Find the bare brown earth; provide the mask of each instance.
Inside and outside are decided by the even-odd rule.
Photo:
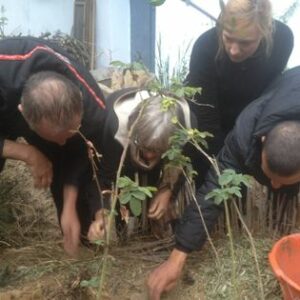
[[[0,300],[28,299],[97,299],[98,282],[94,288],[92,278],[98,278],[101,272],[102,256],[102,250],[82,248],[79,260],[73,260],[67,257],[62,250],[61,237],[51,197],[48,192],[37,191],[33,189],[29,173],[23,163],[9,162],[4,172],[0,174]],[[249,240],[243,233],[235,236],[235,259],[231,258],[227,237],[215,237],[214,243],[219,261],[219,265],[211,247],[208,243],[203,250],[190,256],[183,275],[176,289],[161,298],[170,300],[199,299],[262,299],[258,283],[258,275]],[[107,270],[104,291],[100,299],[142,300],[147,298],[145,279],[150,271],[167,258],[171,249],[169,240],[158,241],[149,236],[136,236],[131,238],[123,245],[114,244],[109,251],[109,266]],[[268,265],[267,254],[271,247],[273,240],[265,236],[255,235],[255,243],[264,291],[264,298],[272,300],[281,299],[281,294],[279,286]],[[233,260],[235,263],[237,275],[233,285],[232,278]]]

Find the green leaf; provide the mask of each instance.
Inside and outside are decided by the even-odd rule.
[[[134,190],[136,191],[132,191],[132,197],[134,197],[139,200],[145,200],[146,196],[146,194],[140,190]]]
[[[84,280],[80,282],[80,287],[90,287],[97,288],[99,285],[99,277],[93,277],[89,280]]]
[[[215,197],[216,196],[215,191],[211,191],[213,192],[210,192],[205,196],[205,200],[208,200]]]
[[[140,189],[144,194],[150,198],[151,198],[153,194],[152,192],[156,192],[154,191],[158,190],[154,187],[139,187],[139,191]]]
[[[155,6],[159,6],[165,3],[166,0],[148,0],[150,4]]]
[[[105,241],[103,240],[99,240],[101,239],[93,241],[92,242],[92,243],[98,246],[104,246],[105,245]]]
[[[135,216],[139,216],[141,214],[142,208],[141,201],[137,199],[133,198],[132,198],[130,202],[129,203],[129,204],[131,211],[134,215]]]
[[[131,194],[129,193],[120,193],[119,198],[119,199],[122,205],[123,204],[127,204],[132,198]]]
[[[115,60],[117,61],[111,61],[110,65],[115,67],[122,68],[128,68],[129,64],[127,64],[121,61]]]
[[[173,116],[171,120],[172,124],[178,124],[178,122],[179,122],[177,117],[175,115],[174,118]]]
[[[217,205],[221,204],[224,201],[228,199],[229,197],[227,190],[228,189],[214,189],[214,190],[210,192],[205,196],[205,200],[212,199],[214,199],[214,203],[218,204]]]
[[[146,70],[146,66],[141,62],[133,62],[131,65],[134,70]]]
[[[227,199],[224,199],[224,195],[219,195],[215,197],[214,200],[215,204],[219,205],[223,202],[225,202],[223,201]]]
[[[125,176],[126,177],[120,177],[117,183],[117,185],[119,188],[123,188],[127,186],[128,186],[129,180],[130,180],[129,178]]]
[[[219,179],[218,180],[219,184],[224,187],[225,186],[232,182],[233,178],[233,175],[231,174],[222,173],[224,174],[220,175]]]
[[[251,187],[251,178],[252,180],[251,176],[247,175],[242,175],[243,177],[241,180],[241,184],[242,182],[245,186],[250,187]]]
[[[175,91],[175,95],[180,98],[184,97],[184,89],[178,89]]]
[[[185,86],[187,87],[184,87],[185,96],[188,98],[193,98],[195,95],[197,93],[201,94],[202,90],[202,88],[197,88],[191,87]]]
[[[240,191],[240,187],[238,186],[234,186],[230,188],[229,187],[228,192],[232,195],[234,195],[240,198],[242,197],[242,195]]]

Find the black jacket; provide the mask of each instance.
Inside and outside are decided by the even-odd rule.
[[[210,146],[212,153],[217,154],[218,150],[222,147],[224,138],[234,125],[236,119],[240,112],[252,101],[261,95],[264,89],[284,70],[290,55],[293,48],[293,35],[291,29],[279,21],[275,21],[274,26],[274,38],[273,47],[269,57],[266,56],[263,42],[254,55],[241,63],[235,63],[230,60],[226,53],[217,56],[219,46],[217,28],[212,28],[200,36],[194,44],[191,56],[189,73],[185,82],[191,86],[202,87],[202,93],[197,98],[198,102],[212,105],[214,108],[200,106],[197,110],[198,122],[199,129],[209,131],[215,135],[215,140]]]
[[[17,108],[18,106],[24,85],[29,76],[36,72],[48,70],[57,72],[67,77],[75,84],[79,87],[83,95],[84,111],[81,130],[85,137],[90,140],[101,150],[100,139],[102,132],[102,125],[104,121],[105,107],[101,90],[89,71],[79,64],[62,49],[58,46],[44,40],[30,37],[19,37],[15,38],[5,39],[0,41],[0,157],[2,152],[4,139],[15,139],[19,137],[23,137],[31,144],[38,148],[52,160],[54,166],[63,170],[63,183],[73,184],[79,186],[90,170],[86,146],[82,139],[77,135],[68,140],[64,146],[59,146],[53,143],[45,141],[37,135],[30,129]]]
[[[217,157],[217,160],[221,170],[228,169],[232,169],[239,173],[248,174],[254,176],[257,181],[264,185],[270,186],[270,181],[264,174],[261,169],[261,138],[277,124],[283,121],[290,120],[300,120],[300,66],[286,72],[274,81],[262,96],[245,108],[238,118],[234,128],[227,137],[224,145]],[[201,248],[206,239],[206,235],[196,205],[190,205],[186,210],[176,230],[176,240],[177,248],[183,251],[187,252]],[[217,181],[217,177],[214,170],[210,168],[203,185],[198,191],[196,197],[198,202],[201,207],[207,227],[210,229],[215,225],[219,214],[223,209],[222,205],[218,206],[211,200],[204,200],[205,195],[214,189],[218,187]]]

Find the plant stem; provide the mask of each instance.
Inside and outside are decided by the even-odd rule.
[[[239,299],[238,296],[238,292],[236,276],[236,263],[234,247],[233,238],[230,221],[230,217],[227,200],[225,200],[224,203],[225,213],[226,225],[228,233],[230,244],[230,249],[232,261],[232,283],[234,291],[234,293],[232,299]]]
[[[260,291],[261,295],[261,299],[264,300],[265,298],[264,294],[264,290],[261,276],[261,272],[259,266],[258,260],[257,258],[257,254],[253,237],[246,224],[243,219],[243,218],[235,201],[233,201],[233,204],[235,208],[241,222],[249,238],[253,255],[254,257],[256,267],[258,275],[258,284]]]
[[[111,208],[108,219],[108,223],[106,235],[106,243],[104,248],[102,268],[100,278],[98,290],[97,295],[97,300],[101,299],[102,292],[105,280],[106,271],[107,267],[108,256],[110,243],[111,235],[113,220],[115,217],[115,209],[118,199],[118,187],[117,183],[119,179],[121,176],[122,169],[126,158],[127,152],[134,127],[143,113],[144,106],[143,106],[139,113],[138,117],[137,118],[133,123],[129,130],[127,143],[125,145],[121,156],[120,161],[117,172],[116,179],[116,183],[113,190]]]
[[[217,263],[217,267],[220,267],[221,265],[220,259],[216,249],[213,243],[212,239],[210,235],[203,216],[200,205],[199,205],[195,196],[195,194],[193,191],[192,196],[193,200],[198,210],[203,226],[204,229],[206,233],[207,237],[208,240],[216,257]],[[186,173],[183,171],[185,177],[188,183],[192,190],[192,185],[190,180]]]

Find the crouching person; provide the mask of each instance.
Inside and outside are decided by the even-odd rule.
[[[164,225],[174,217],[173,211],[171,205],[182,183],[181,177],[182,171],[180,168],[167,166],[167,161],[161,157],[170,147],[170,138],[178,128],[178,124],[174,124],[172,120],[175,116],[181,125],[187,128],[191,128],[192,116],[187,101],[183,100],[176,100],[173,107],[169,109],[163,109],[163,97],[152,95],[148,92],[134,89],[127,89],[111,94],[107,99],[107,118],[104,128],[102,144],[105,146],[102,153],[100,176],[101,178],[101,187],[103,191],[110,190],[116,179],[116,175],[124,148],[128,145],[126,156],[122,169],[122,176],[126,176],[135,181],[137,173],[140,185],[157,186],[157,191],[148,206],[147,217],[151,220],[163,220],[161,224],[156,224],[150,227],[155,228],[154,233],[157,237],[161,237],[164,232]]]
[[[101,207],[100,198],[93,176],[92,168],[88,156],[86,143],[78,131],[94,144],[97,150],[101,151],[100,139],[104,122],[105,112],[105,106],[102,93],[89,71],[79,64],[62,49],[56,45],[30,36],[0,40],[0,153],[1,157],[0,162],[2,168],[6,159],[13,159],[25,162],[29,168],[36,188],[51,188],[55,203],[64,241],[64,248],[67,253],[73,256],[77,254],[80,239],[85,240],[91,224]],[[16,140],[18,137],[23,137],[28,143]]]
[[[217,157],[218,164],[221,170],[232,169],[239,173],[252,175],[257,181],[275,191],[289,187],[298,186],[300,181],[300,107],[299,103],[300,93],[300,68],[298,67],[286,72],[276,80],[272,84],[261,97],[246,107],[238,118],[234,128],[227,137],[224,145]],[[149,296],[151,300],[158,300],[163,292],[168,291],[176,285],[186,261],[188,254],[193,251],[201,249],[206,240],[207,235],[197,207],[200,207],[206,227],[211,231],[217,222],[218,217],[223,210],[223,206],[215,203],[213,199],[205,200],[205,196],[210,192],[219,187],[217,174],[212,167],[208,173],[204,183],[196,195],[198,206],[192,202],[186,209],[175,231],[175,239],[176,245],[168,259],[151,273],[148,279]]]

